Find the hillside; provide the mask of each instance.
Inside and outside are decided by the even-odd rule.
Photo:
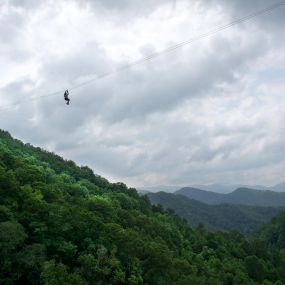
[[[285,212],[283,212],[273,218],[271,222],[265,225],[257,234],[259,237],[266,241],[268,245],[278,248],[278,250],[283,249],[284,251],[285,247]]]
[[[173,209],[178,215],[187,220],[191,226],[196,227],[200,224],[204,225],[206,229],[211,230],[224,230],[222,231],[236,230],[242,233],[247,234],[258,229],[261,225],[270,221],[270,219],[282,210],[280,208],[268,207],[260,207],[237,205],[224,204],[218,205],[210,205],[191,199],[187,198],[184,196],[161,192],[159,193],[147,193],[152,203],[161,205],[165,208]]]
[[[213,184],[203,185],[201,184],[191,185],[192,188],[195,188],[200,189],[205,191],[209,191],[212,192],[226,194],[224,193],[229,193],[233,191],[238,188],[243,187],[243,185],[239,184],[229,184],[215,183]],[[252,188],[256,189],[253,187],[252,187]],[[259,189],[258,187],[257,189]]]
[[[175,192],[174,194],[182,195],[187,197],[204,203],[211,204],[219,204],[219,201],[223,198],[225,194],[218,193],[210,191],[207,191],[195,188],[189,187],[185,187]]]
[[[175,194],[183,195],[191,199],[193,199],[209,204],[213,205],[224,204],[235,204],[256,206],[271,207],[278,207],[285,206],[285,193],[276,192],[267,190],[258,190],[246,188],[240,188],[230,193],[226,194],[217,193],[198,189],[189,187],[185,187],[175,192]]]
[[[285,193],[280,193],[268,190],[264,191],[245,188],[239,188],[231,193],[227,194],[221,199],[220,198],[219,203],[244,204],[242,205],[268,206],[271,206],[276,207],[285,206]]]
[[[284,285],[284,266],[285,258],[282,252],[273,251],[268,247],[265,255],[260,255],[259,250],[256,246],[256,240],[247,239],[236,233],[207,233],[201,226],[196,230],[191,229],[186,222],[170,211],[165,211],[159,206],[152,206],[146,197],[140,197],[135,190],[127,187],[122,183],[110,183],[105,179],[96,175],[87,167],[80,167],[71,161],[66,161],[58,156],[14,139],[6,132],[0,130],[0,284],[10,285],[14,284],[73,285],[95,285],[115,284],[140,285],[147,284],[151,285],[222,284],[275,284]]]

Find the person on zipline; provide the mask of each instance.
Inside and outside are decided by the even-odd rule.
[[[69,92],[67,89],[64,93],[64,100],[68,102],[65,103],[68,105],[70,104],[70,99],[68,98],[69,94]]]

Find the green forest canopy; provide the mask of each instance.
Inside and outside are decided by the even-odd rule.
[[[284,211],[285,207],[266,207],[230,204],[210,205],[187,197],[182,195],[162,192],[156,193],[148,193],[147,195],[152,203],[153,204],[159,204],[166,208],[172,209],[181,217],[186,219],[191,226],[196,227],[200,224],[203,224],[207,230],[215,231],[219,230],[226,231],[236,230],[243,234],[249,234],[259,229],[263,225],[268,222],[281,211]]]
[[[285,217],[283,213],[254,237],[247,238],[235,232],[227,233],[218,232],[212,233],[206,232],[202,226],[194,230],[189,227],[186,221],[181,219],[170,210],[165,211],[161,206],[152,206],[147,197],[139,197],[135,189],[128,188],[122,183],[110,183],[105,179],[95,174],[87,167],[78,167],[73,161],[66,161],[58,156],[14,139],[6,131],[0,131],[0,284],[41,284],[45,285],[126,284],[172,285],[205,284],[271,284],[280,285],[285,284],[285,255],[284,251],[285,235]]]

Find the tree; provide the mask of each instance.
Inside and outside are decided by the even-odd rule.
[[[254,280],[258,282],[264,281],[266,274],[265,268],[262,262],[255,256],[249,256],[245,258],[245,264],[248,275]]]
[[[44,285],[86,285],[88,284],[79,274],[75,273],[68,273],[67,267],[64,264],[60,263],[57,264],[54,260],[52,260],[44,263],[43,267],[43,271],[41,274],[41,279]]]

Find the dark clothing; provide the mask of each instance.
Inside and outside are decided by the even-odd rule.
[[[67,89],[64,94],[64,100],[68,102],[65,104],[69,105],[70,101],[69,97],[68,99],[69,92]]]

